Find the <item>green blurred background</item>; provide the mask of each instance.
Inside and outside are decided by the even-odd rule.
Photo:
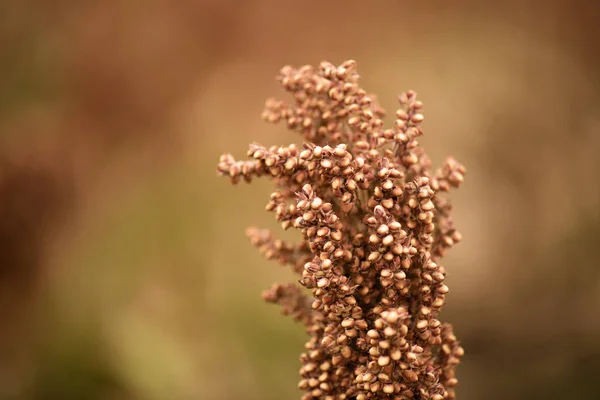
[[[387,111],[394,110],[396,93],[413,88],[425,103],[425,145],[436,164],[452,153],[469,168],[466,184],[453,195],[456,222],[465,239],[446,260],[451,291],[443,318],[452,322],[467,352],[459,371],[461,399],[600,399],[600,182],[600,33],[595,30],[600,13],[594,1],[401,1],[359,2],[191,0],[175,1],[56,1],[4,0],[0,2],[0,314],[0,399],[164,400],[294,399],[304,329],[281,315],[276,307],[263,304],[258,294],[273,282],[295,279],[287,269],[263,260],[243,236],[246,225],[277,228],[272,216],[263,211],[270,192],[268,181],[234,187],[216,176],[215,165],[221,152],[243,157],[248,143],[289,144],[300,140],[279,126],[264,125],[259,118],[266,96],[286,97],[273,80],[280,66],[357,59],[364,88],[375,93]]]

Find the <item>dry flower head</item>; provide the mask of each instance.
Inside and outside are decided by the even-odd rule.
[[[338,66],[323,61],[318,68],[304,66],[298,69],[286,65],[276,79],[294,98],[293,104],[269,98],[262,118],[271,123],[282,122],[305,137],[302,145],[264,147],[251,143],[248,153],[250,161],[236,161],[229,153],[220,157],[218,173],[229,177],[233,183],[262,176],[271,177],[276,187],[265,209],[274,212],[283,229],[294,228],[301,232],[303,240],[296,244],[276,239],[270,231],[253,228],[247,230],[248,237],[265,257],[290,265],[300,276],[300,284],[313,292],[311,297],[297,284],[276,284],[262,294],[266,301],[280,304],[282,311],[305,325],[310,338],[301,357],[301,379],[298,386],[304,393],[301,399],[429,399],[455,399],[455,369],[463,352],[449,324],[441,322],[437,317],[449,291],[445,284],[446,270],[439,262],[447,250],[462,239],[450,217],[451,205],[440,194],[460,186],[465,173],[465,168],[450,156],[436,172],[430,169],[431,162],[417,140],[422,133],[423,105],[412,90],[400,95],[393,128],[384,128],[384,111],[372,96],[359,87],[355,61],[349,60]]]

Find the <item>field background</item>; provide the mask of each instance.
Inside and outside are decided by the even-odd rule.
[[[300,140],[280,126],[265,125],[259,118],[266,96],[286,97],[273,79],[281,66],[357,59],[363,84],[389,112],[395,109],[396,93],[414,88],[425,105],[425,145],[436,164],[451,153],[469,168],[465,185],[453,195],[456,222],[465,239],[446,258],[451,292],[442,318],[452,321],[467,353],[459,370],[459,399],[597,399],[600,388],[600,176],[600,34],[596,29],[600,14],[594,1],[402,1],[360,2],[191,0],[165,1],[2,0],[0,10],[0,399],[179,400],[295,399],[299,353],[305,340],[303,329],[260,300],[260,291],[275,282],[295,279],[288,270],[263,260],[244,238],[245,226],[276,227],[272,215],[263,212],[270,190],[268,181],[234,187],[216,176],[215,164],[223,151],[243,158],[248,143],[287,144]]]

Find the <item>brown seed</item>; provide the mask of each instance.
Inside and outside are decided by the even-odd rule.
[[[382,200],[381,203],[385,208],[389,209],[393,208],[394,204],[394,202],[392,199],[388,198]]]
[[[329,281],[329,280],[325,278],[322,278],[317,281],[317,285],[319,288],[323,288],[328,286],[330,282]]]
[[[401,109],[398,109],[396,112],[396,117],[400,120],[406,121],[409,118],[408,115],[405,110]]]
[[[341,326],[345,328],[351,328],[354,324],[354,319],[350,318],[349,318],[342,320]]]
[[[411,121],[415,123],[419,123],[423,121],[424,120],[424,116],[422,114],[416,113],[418,114],[414,114],[411,118]]]
[[[302,217],[303,220],[306,221],[313,221],[316,217],[315,213],[311,211],[307,211],[309,212],[304,213]]]
[[[379,391],[381,388],[382,384],[378,381],[374,383],[370,386],[370,388],[371,392],[375,393]]]
[[[317,236],[321,237],[328,236],[330,232],[330,229],[325,227],[324,228],[320,228],[317,232]]]
[[[388,323],[392,324],[396,324],[399,318],[399,316],[397,312],[393,310],[386,315],[386,319]]]
[[[343,347],[341,351],[341,355],[345,358],[350,358],[352,354],[352,351],[350,347],[346,346],[344,347]]]
[[[412,153],[409,153],[402,157],[402,160],[405,165],[413,165],[417,163],[418,161],[418,159],[416,155]]]
[[[341,187],[343,183],[343,179],[339,177],[335,177],[332,181],[331,183],[332,189],[336,190],[340,188],[342,188]]]
[[[367,332],[367,336],[373,339],[376,339],[380,337],[378,331],[374,329],[372,329]]]
[[[321,198],[317,197],[316,197],[312,200],[311,204],[311,208],[315,210],[318,209],[322,206],[323,202]]]
[[[392,244],[394,241],[394,239],[392,235],[388,235],[382,239],[382,243],[384,246],[388,246]]]
[[[411,370],[404,370],[403,372],[402,370],[402,375],[407,381],[412,382],[416,382],[418,379],[418,374]]]
[[[402,280],[406,279],[406,275],[404,271],[399,271],[395,273],[394,274],[394,278],[397,280]]]
[[[321,167],[326,168],[324,169],[329,169],[333,167],[333,163],[330,160],[326,159],[322,159],[320,163]]]
[[[444,301],[445,302],[443,297],[438,297],[432,302],[431,306],[438,309],[440,308],[444,305]],[[439,296],[444,296],[442,295],[441,295]]]
[[[398,349],[394,349],[390,354],[391,359],[392,359],[396,361],[400,360],[402,355],[401,351]]]
[[[389,226],[385,224],[381,224],[377,229],[377,233],[382,236],[387,234],[390,230],[390,226]],[[394,227],[397,225],[393,225]],[[394,224],[393,222],[391,225]],[[393,230],[395,230],[394,228]]]
[[[341,199],[343,203],[348,203],[352,200],[353,196],[351,193],[347,192],[342,196],[342,199]]]
[[[415,325],[417,329],[422,330],[426,329],[428,325],[428,321],[426,320],[419,320]]]
[[[388,337],[390,337],[394,336],[397,332],[396,330],[389,326],[384,329],[384,335]]]
[[[394,185],[392,181],[388,179],[382,185],[382,189],[389,191],[390,190],[394,187]]]
[[[434,209],[435,207],[432,201],[428,199],[429,200],[426,200],[421,202],[421,209],[425,211],[430,211]]]
[[[389,269],[383,269],[380,274],[382,277],[387,278],[391,277],[393,274],[391,270]]]

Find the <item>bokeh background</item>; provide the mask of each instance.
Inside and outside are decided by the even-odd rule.
[[[263,124],[259,118],[266,96],[286,97],[273,79],[281,66],[357,59],[364,88],[377,94],[384,108],[395,110],[396,93],[413,88],[425,103],[425,146],[438,164],[450,153],[469,167],[466,184],[453,195],[456,222],[465,239],[446,259],[451,291],[443,318],[452,321],[467,352],[459,371],[461,399],[599,399],[600,395],[600,34],[596,29],[600,15],[595,0],[505,1],[400,1],[360,2],[191,0],[169,1],[54,1],[2,0],[0,12],[0,399],[151,400],[294,399],[304,330],[261,301],[259,293],[273,282],[295,279],[286,268],[262,260],[243,235],[246,225],[277,228],[272,216],[263,211],[270,192],[268,181],[234,187],[215,173],[219,153],[228,152],[243,158],[249,141],[284,145],[300,140],[282,127]]]

